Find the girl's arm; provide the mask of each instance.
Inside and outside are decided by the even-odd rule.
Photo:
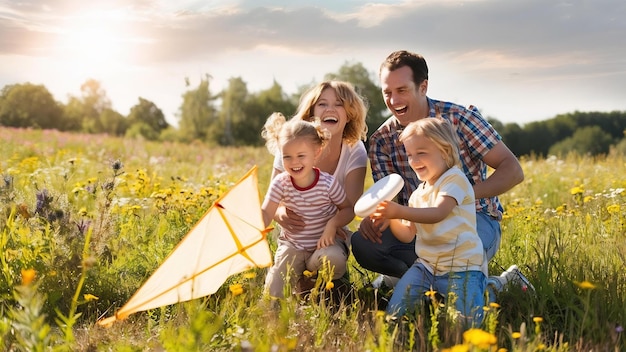
[[[443,221],[452,211],[457,205],[456,200],[449,196],[440,196],[433,207],[420,208],[416,208],[408,206],[403,206],[397,203],[389,201],[385,201],[379,204],[375,214],[380,214],[380,218],[395,219],[402,219],[417,223],[432,224]]]
[[[264,226],[267,227],[270,225],[277,210],[280,204],[276,202],[272,201],[268,198],[267,199],[267,196],[262,205],[262,211],[264,223]]]
[[[434,207],[420,208],[415,208],[408,206],[404,206],[391,201],[385,201],[380,203],[372,217],[377,221],[383,221],[390,218],[390,224],[392,232],[397,239],[406,243],[411,242],[416,233],[415,223],[420,223],[431,224],[443,221],[452,211],[457,205],[455,198],[447,196],[442,196],[437,199]],[[400,219],[409,220],[410,224],[403,223]]]

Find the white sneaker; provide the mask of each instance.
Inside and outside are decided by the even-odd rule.
[[[381,274],[374,280],[373,280],[371,284],[374,289],[379,289],[384,284],[386,287],[391,288],[395,287],[395,286],[399,280],[399,278],[391,276]]]
[[[512,265],[500,275],[500,281],[504,281],[504,284],[510,283],[515,284],[521,286],[523,290],[529,289],[534,292],[534,287],[526,277],[522,274],[517,265]]]

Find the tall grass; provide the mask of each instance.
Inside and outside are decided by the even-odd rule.
[[[577,156],[521,159],[527,180],[501,197],[506,208],[501,249],[489,266],[492,274],[516,263],[535,286],[535,292],[512,287],[498,296],[498,304],[485,307],[486,319],[480,329],[465,329],[449,306],[451,302],[427,301],[416,315],[392,323],[382,312],[390,293],[372,289],[368,284],[376,275],[363,269],[349,257],[350,288],[343,300],[327,287],[322,273],[312,299],[289,298],[277,303],[261,297],[265,269],[256,269],[230,278],[215,294],[205,298],[135,314],[107,329],[94,324],[100,317],[109,316],[123,305],[218,197],[254,165],[259,165],[260,189],[263,194],[269,182],[272,159],[264,148],[210,148],[201,144],[162,144],[96,135],[63,134],[59,132],[0,128],[0,242],[3,248],[0,257],[0,349],[11,351],[54,350],[91,351],[237,351],[339,350],[343,351],[440,350],[497,350],[521,351],[622,350],[625,346],[621,336],[626,317],[625,287],[626,237],[626,161],[618,155],[595,159]]]

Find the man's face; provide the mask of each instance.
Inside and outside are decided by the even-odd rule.
[[[390,72],[388,68],[382,68],[380,75],[383,97],[388,108],[401,124],[405,126],[410,122],[414,121],[427,116],[428,112],[426,97],[427,80],[423,81],[421,85],[417,87],[414,82],[412,77],[413,73],[410,67],[404,66]]]

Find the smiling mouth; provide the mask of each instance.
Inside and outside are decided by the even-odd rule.
[[[323,118],[322,122],[327,123],[337,123],[338,121],[339,120],[335,117],[329,116],[331,117],[327,117]]]
[[[398,114],[403,114],[407,112],[408,108],[409,107],[405,105],[400,107],[394,108],[395,113]]]

